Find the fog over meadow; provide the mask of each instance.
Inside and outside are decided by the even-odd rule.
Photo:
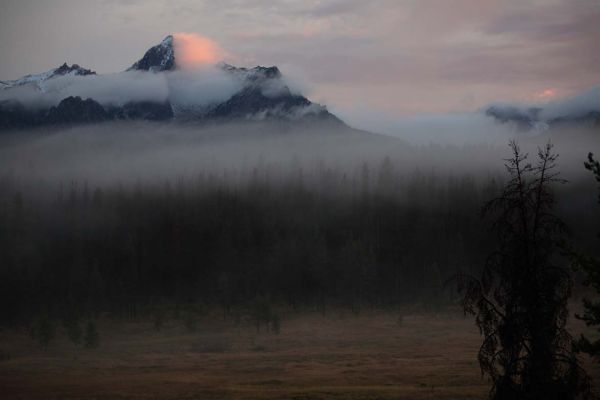
[[[588,400],[600,394],[600,68],[600,0],[509,0],[500,2],[469,0],[219,0],[0,0],[0,394],[0,398],[245,399],[402,399]]]

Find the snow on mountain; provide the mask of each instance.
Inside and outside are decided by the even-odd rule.
[[[159,44],[148,49],[143,57],[132,65],[127,71],[136,70],[140,70],[153,72],[168,71],[175,69],[175,54],[173,44],[173,36],[169,35]]]
[[[25,76],[15,81],[1,82],[3,86],[0,97],[0,129],[19,128],[49,124],[82,123],[95,123],[108,120],[132,119],[196,121],[262,120],[295,121],[325,121],[343,125],[342,121],[329,112],[326,107],[312,102],[302,95],[291,90],[277,66],[266,67],[240,68],[226,63],[206,64],[191,69],[177,65],[177,48],[174,44],[174,37],[169,35],[162,42],[146,51],[143,57],[124,72],[105,75],[98,75],[75,64],[62,66],[40,74]],[[88,75],[97,75],[90,78],[81,78]]]
[[[10,81],[1,81],[2,85],[0,88],[4,89],[31,84],[37,87],[38,90],[44,91],[45,87],[44,83],[48,80],[56,77],[69,75],[76,76],[96,75],[96,72],[81,67],[77,64],[72,64],[70,67],[66,62],[64,64],[58,67],[42,73],[26,75],[18,79]]]

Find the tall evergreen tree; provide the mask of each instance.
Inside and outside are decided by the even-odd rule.
[[[586,279],[585,284],[593,288],[596,292],[600,294],[600,259],[593,257],[579,254],[575,254],[575,260],[577,265],[586,275]],[[577,317],[583,320],[589,326],[596,326],[600,332],[600,301],[593,301],[587,298],[583,298],[584,311],[583,315]],[[600,361],[600,339],[591,340],[583,334],[576,343],[576,348]],[[588,153],[588,161],[584,163],[586,169],[590,170],[594,175],[597,182],[600,183],[600,162],[594,159],[592,153]],[[597,201],[600,203],[600,193]]]
[[[484,339],[478,357],[482,372],[490,376],[493,384],[489,397],[496,400],[511,399],[531,399],[562,400],[588,397],[590,389],[588,377],[580,366],[571,346],[572,339],[566,329],[568,313],[567,303],[571,293],[572,281],[567,269],[557,263],[557,251],[562,240],[564,224],[553,212],[554,198],[551,188],[552,184],[563,182],[556,171],[556,156],[550,143],[538,151],[538,160],[536,164],[527,163],[527,154],[523,154],[516,142],[511,141],[512,158],[505,163],[510,179],[499,196],[484,205],[483,214],[493,220],[492,229],[497,233],[498,249],[489,256],[481,276],[459,275],[459,292],[463,295],[462,302],[465,312],[474,315]]]

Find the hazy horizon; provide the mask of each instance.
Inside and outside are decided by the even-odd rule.
[[[600,245],[600,161],[600,0],[0,0],[0,397],[20,399],[157,399],[284,400],[396,399],[589,400],[600,390]]]
[[[53,68],[65,62],[78,64],[104,74],[125,70],[150,47],[173,32],[189,32],[209,38],[222,49],[221,58],[239,66],[278,65],[288,76],[304,82],[305,93],[310,99],[324,104],[343,115],[353,115],[356,109],[390,118],[411,115],[471,111],[496,101],[530,103],[565,98],[600,83],[599,60],[595,38],[600,37],[600,3],[591,0],[511,1],[507,2],[462,0],[450,4],[440,1],[398,1],[382,0],[368,3],[350,0],[269,2],[257,0],[247,2],[231,1],[214,2],[150,0],[106,0],[98,2],[62,0],[47,2],[4,0],[0,6],[0,79],[7,80]]]

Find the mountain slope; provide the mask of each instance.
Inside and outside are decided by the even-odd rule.
[[[565,99],[555,100],[544,104],[533,106],[528,106],[507,104],[489,106],[484,113],[499,122],[514,124],[517,129],[522,131],[539,130],[544,130],[560,126],[581,126],[595,129],[600,127],[600,85]]]
[[[129,71],[136,70],[156,72],[173,70],[175,67],[175,54],[173,46],[173,36],[169,35],[159,44],[148,49],[143,57],[132,65],[128,70]]]
[[[29,85],[33,85],[40,90],[44,90],[44,83],[49,80],[58,77],[70,75],[73,76],[81,76],[96,75],[96,72],[79,66],[77,63],[70,66],[66,63],[64,64],[58,67],[42,73],[26,75],[18,79],[10,81],[1,81],[0,89],[8,89],[20,86]]]
[[[74,64],[70,67],[66,64],[41,74],[25,76],[17,80],[0,82],[0,129],[26,128],[34,126],[92,123],[114,120],[143,120],[162,121],[175,120],[185,122],[261,121],[266,120],[286,121],[290,123],[324,121],[341,125],[345,124],[328,111],[326,107],[312,102],[301,94],[291,91],[278,67],[239,68],[222,62],[213,66],[205,66],[211,72],[206,76],[182,69],[177,64],[175,38],[169,35],[160,43],[147,50],[142,57],[124,72],[103,76]],[[200,106],[196,105],[197,98],[204,99],[210,91],[221,90],[210,85],[213,78],[217,81],[223,81],[232,92],[217,100],[207,100]],[[106,100],[107,90],[123,91],[123,96],[108,96],[113,100]],[[191,91],[201,79],[209,81],[195,92]],[[130,92],[140,92],[142,97],[129,100]],[[90,76],[90,79],[72,80],[74,76]],[[152,90],[166,90],[165,94],[159,93],[153,94]],[[132,84],[132,89],[122,87],[122,83]],[[24,96],[20,88],[31,89]],[[156,88],[146,85],[146,81],[156,84]],[[185,90],[185,96],[180,95],[181,90]]]

